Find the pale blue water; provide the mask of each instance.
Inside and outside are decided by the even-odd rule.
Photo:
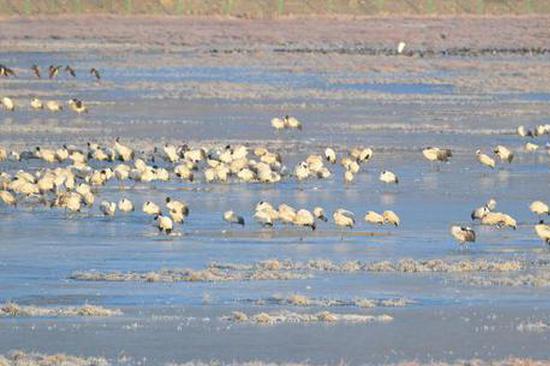
[[[550,253],[532,231],[537,219],[527,209],[533,199],[549,200],[550,155],[522,153],[523,141],[512,132],[519,123],[534,125],[545,117],[526,113],[517,117],[492,113],[494,108],[511,111],[527,102],[547,102],[548,93],[466,95],[452,85],[386,83],[330,84],[331,74],[305,73],[238,67],[108,67],[116,57],[76,54],[11,53],[0,56],[4,63],[28,64],[70,59],[81,72],[98,63],[106,81],[96,85],[86,74],[77,80],[33,81],[26,75],[0,83],[1,94],[16,91],[21,98],[56,91],[55,99],[64,100],[76,95],[92,102],[90,114],[76,118],[73,114],[33,114],[25,107],[11,114],[0,112],[0,126],[38,126],[51,120],[58,127],[83,126],[82,133],[43,129],[36,133],[20,130],[0,135],[0,144],[25,143],[29,149],[36,144],[83,143],[89,139],[109,143],[117,134],[131,142],[162,141],[246,140],[257,144],[267,140],[292,147],[282,151],[285,164],[290,168],[310,153],[319,152],[326,146],[371,145],[376,153],[350,186],[343,186],[340,166],[330,167],[334,174],[330,180],[288,181],[272,186],[255,184],[156,183],[150,186],[140,184],[120,192],[116,181],[100,189],[95,207],[78,215],[23,204],[15,209],[0,206],[0,302],[47,306],[94,304],[123,309],[125,315],[106,319],[0,318],[0,354],[15,349],[103,356],[116,360],[121,352],[150,364],[198,359],[240,360],[375,363],[405,360],[451,360],[476,357],[491,359],[513,356],[548,358],[548,333],[520,333],[515,326],[527,319],[550,321],[550,295],[548,288],[513,287],[483,288],[463,284],[450,274],[318,273],[306,280],[197,283],[84,282],[67,279],[75,271],[153,271],[162,268],[202,268],[211,262],[248,264],[272,258],[302,261],[312,259],[376,261],[412,258],[527,260],[547,258]],[[417,303],[403,308],[333,309],[361,313],[390,314],[396,318],[391,324],[281,325],[269,327],[230,324],[217,318],[234,310],[257,312],[280,309],[284,306],[260,306],[244,301],[295,293],[317,298],[410,298]],[[291,236],[276,234],[289,228],[262,229],[252,220],[253,207],[260,200],[308,208],[323,206],[328,214],[341,206],[356,213],[356,232],[373,231],[389,234],[381,237],[344,236],[330,223],[320,223],[316,233],[296,230]],[[448,233],[451,223],[470,223],[469,213],[492,196],[497,200],[499,210],[511,213],[519,222],[518,230],[477,227],[478,241],[468,250],[459,250]],[[220,81],[290,89],[283,99],[255,98],[240,100],[169,94],[173,83]],[[150,219],[138,210],[146,200],[162,203],[167,195],[186,201],[192,211],[187,222],[176,230],[181,236],[159,237]],[[306,89],[336,92],[345,89],[388,93],[385,100],[333,100],[294,98],[291,92]],[[481,146],[487,151],[499,142],[516,150],[514,163],[489,172],[475,161],[474,150]],[[270,118],[289,110],[305,122],[304,132],[277,135],[268,126]],[[118,200],[122,195],[132,199],[138,211],[108,219],[100,216],[97,204],[103,199]],[[369,210],[393,209],[402,217],[400,228],[369,226],[362,216]],[[430,145],[452,147],[456,156],[437,170],[421,157],[420,148]],[[246,216],[246,228],[230,228],[220,217],[228,208]],[[35,170],[47,165],[35,160],[20,164],[0,162],[1,171]],[[380,170],[390,169],[399,175],[400,185],[388,187],[377,180]],[[150,89],[127,89],[136,80],[153,84]],[[297,311],[317,311],[322,309],[288,308]],[[542,145],[549,139],[542,137],[535,140]],[[431,95],[442,99],[421,99]]]

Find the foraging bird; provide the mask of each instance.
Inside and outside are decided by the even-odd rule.
[[[271,121],[271,126],[277,130],[281,130],[285,129],[285,122],[283,119],[275,117]]]
[[[254,215],[255,220],[263,226],[266,227],[272,227],[274,222],[273,217],[268,210],[257,210]]]
[[[157,226],[160,232],[164,232],[168,235],[172,232],[173,228],[173,222],[171,218],[166,216],[163,216],[162,213],[157,214],[154,219],[157,221]]]
[[[166,197],[165,201],[166,205],[166,206],[169,210],[173,210],[181,212],[184,216],[188,216],[189,214],[189,209],[187,204],[181,201],[176,200],[172,200],[170,197]]]
[[[49,111],[54,112],[59,112],[63,110],[63,107],[58,102],[50,100],[46,102],[46,107]]]
[[[392,184],[390,183],[398,184],[399,182],[399,180],[397,176],[393,172],[384,170],[380,173],[379,180],[385,183]]]
[[[463,245],[469,242],[475,242],[476,238],[476,234],[474,230],[473,229],[469,227],[459,226],[452,226],[450,231],[452,236],[457,240],[459,244]]]
[[[132,212],[135,209],[133,204],[129,199],[125,198],[121,198],[118,202],[117,206],[119,210],[120,211],[124,213]]]
[[[487,201],[485,205],[481,207],[479,207],[472,211],[470,216],[472,220],[476,220],[476,219],[480,220],[490,212],[494,210],[496,207],[496,200],[495,200],[491,198]]]
[[[258,223],[259,223],[263,226],[268,226],[272,227],[275,221],[279,219],[279,212],[273,208],[271,204],[265,201],[261,201],[257,203],[255,209],[255,213],[254,217]]]
[[[355,220],[353,212],[343,209],[342,210],[341,208],[336,210],[333,214],[333,218],[336,225],[342,227],[342,228],[347,227],[351,229],[354,225],[355,224]]]
[[[499,212],[487,212],[481,219],[481,225],[491,225],[496,226],[500,228],[505,226],[511,228],[515,230],[517,229],[517,223],[515,219],[509,215]]]
[[[385,223],[393,225],[397,227],[400,225],[400,219],[398,215],[393,211],[389,210],[385,210],[382,215]]]
[[[85,106],[81,100],[74,98],[73,97],[68,103],[71,109],[79,114],[82,113],[86,113],[88,112],[88,108]]]
[[[66,72],[70,74],[73,78],[77,76],[76,75],[75,71],[70,65],[66,65],[65,69],[63,70]]]
[[[514,157],[514,155],[511,150],[502,145],[497,145],[493,150],[496,155],[502,160],[500,161],[506,161],[510,164],[512,161]]]
[[[176,209],[169,209],[169,215],[173,222],[183,224],[187,216],[183,213],[183,211]]]
[[[10,111],[14,111],[15,107],[15,104],[11,98],[7,97],[3,97],[0,102],[0,104],[2,104],[6,110]]]
[[[355,163],[360,163],[365,162],[371,159],[374,151],[370,148],[355,147],[357,148],[353,148],[350,152],[350,156],[355,159]],[[358,172],[354,171],[354,174]],[[350,163],[353,164],[354,162]]]
[[[89,73],[95,77],[98,82],[101,78],[99,71],[95,68],[91,68],[89,72],[91,72]]]
[[[292,224],[294,221],[297,213],[295,208],[283,203],[284,204],[279,205],[278,210],[278,217],[281,222],[285,224]]]
[[[38,110],[39,109],[43,109],[44,107],[44,105],[41,100],[35,97],[31,100],[30,104],[31,108]]]
[[[402,41],[400,43],[399,41],[397,48],[397,53],[401,55],[404,50],[406,46],[406,43]]]
[[[452,151],[449,149],[443,149],[435,147],[428,147],[422,150],[422,152],[423,156],[430,161],[436,161],[447,162],[450,157],[452,157]]]
[[[293,117],[286,115],[283,120],[284,120],[285,128],[295,129],[302,130],[302,123],[294,117]]]
[[[483,153],[482,153],[480,149],[476,150],[476,155],[477,159],[481,164],[491,168],[494,169],[496,165],[495,160]]]
[[[549,206],[545,203],[537,200],[538,201],[533,201],[529,207],[530,211],[539,216],[544,215],[550,215],[550,210]]]
[[[316,218],[327,223],[328,219],[325,215],[324,209],[320,207],[315,207],[313,210],[313,214],[315,217]]]
[[[364,217],[364,220],[368,223],[381,225],[384,224],[384,217],[374,211],[368,211]]]
[[[223,214],[223,219],[231,225],[236,224],[243,226],[245,226],[245,221],[243,217],[239,215],[237,215],[234,211],[231,210],[227,211]]]
[[[116,211],[117,205],[115,202],[103,201],[102,201],[100,205],[100,209],[102,213],[106,216],[114,216]]]
[[[147,201],[143,204],[142,209],[142,210],[145,214],[150,215],[160,215],[161,211],[159,206],[154,203],[150,201]]]
[[[0,190],[0,200],[5,204],[11,206],[16,206],[16,199],[14,195],[8,191],[6,190]]]
[[[41,74],[39,66],[35,64],[33,64],[31,68],[31,69],[34,73],[36,77],[36,78],[41,79]]]
[[[332,164],[335,164],[336,162],[336,154],[335,150],[329,147],[327,147],[324,152],[325,159]]]
[[[173,163],[177,162],[180,158],[180,157],[177,151],[177,147],[174,145],[168,144],[163,145],[163,150],[165,154],[165,159],[170,162]]]
[[[52,79],[56,77],[59,73],[62,67],[62,65],[54,66],[55,65],[50,65],[49,68],[49,79]]]
[[[533,133],[532,131],[527,129],[522,125],[518,126],[516,131],[517,133],[520,137],[533,137]]]
[[[539,145],[529,142],[527,142],[524,146],[525,151],[528,152],[535,152],[539,147]]]
[[[540,220],[538,224],[534,226],[536,234],[547,244],[550,245],[550,225],[545,224],[543,220]]]
[[[301,226],[310,227],[313,232],[316,228],[315,219],[312,213],[309,211],[305,209],[301,209],[297,211],[293,221],[293,225]]]
[[[134,157],[134,151],[130,148],[120,143],[120,139],[118,136],[115,140],[115,142],[114,149],[118,157],[121,161],[131,161]]]

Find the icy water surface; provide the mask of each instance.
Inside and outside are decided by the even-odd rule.
[[[547,275],[550,253],[532,230],[537,218],[527,210],[531,200],[550,200],[550,157],[543,148],[548,136],[533,140],[542,147],[535,153],[523,152],[524,141],[513,133],[518,124],[548,123],[548,94],[504,90],[498,94],[464,90],[450,83],[424,82],[406,72],[388,77],[387,82],[338,82],[348,78],[369,79],[371,73],[357,74],[316,70],[299,71],[257,66],[166,66],[153,61],[159,54],[135,53],[132,65],[125,65],[121,56],[108,54],[7,52],[0,54],[3,63],[24,65],[68,62],[78,67],[79,78],[35,81],[23,69],[19,78],[0,81],[0,91],[22,102],[35,95],[45,99],[67,100],[75,95],[89,103],[90,114],[79,116],[69,113],[32,112],[25,105],[12,113],[0,113],[0,144],[19,150],[70,143],[84,147],[88,140],[110,145],[116,136],[137,149],[147,151],[166,142],[217,145],[240,142],[255,146],[266,144],[282,154],[285,165],[290,168],[311,153],[321,153],[326,146],[335,146],[339,154],[353,145],[371,146],[375,153],[350,185],[343,185],[341,166],[330,166],[332,178],[299,182],[291,177],[276,185],[232,183],[126,183],[122,190],[114,179],[99,190],[95,207],[75,215],[24,202],[16,208],[0,207],[0,301],[42,307],[82,306],[86,303],[121,310],[124,314],[107,317],[4,316],[0,318],[0,354],[14,349],[106,357],[114,362],[122,358],[151,365],[194,360],[302,362],[362,364],[413,360],[500,359],[512,356],[549,359],[550,279],[538,283],[513,281],[515,275]],[[430,273],[315,270],[300,270],[294,279],[209,282],[85,281],[70,277],[75,273],[143,273],[186,268],[202,271],[209,263],[249,265],[272,259],[297,263],[326,259],[337,265],[350,261],[396,263],[407,257],[418,261],[520,263],[520,271],[489,273],[475,268],[469,273],[441,271]],[[343,207],[356,213],[357,227],[341,232],[331,221],[319,224],[315,232],[280,225],[263,229],[252,218],[254,205],[261,200],[307,208],[322,206],[328,214]],[[517,230],[476,226],[478,241],[467,249],[458,249],[449,234],[450,224],[470,224],[470,211],[492,197],[498,201],[498,210],[512,214],[519,222]],[[390,315],[391,322],[296,322],[268,325],[248,321],[236,322],[223,318],[238,310],[250,316],[264,312],[316,313],[327,310],[339,314]],[[138,210],[146,200],[162,203],[167,196],[188,202],[191,215],[170,237],[158,234],[151,219]],[[408,299],[404,306],[323,306],[318,302],[305,306],[269,301],[274,296],[287,297],[296,294],[318,299],[342,301]],[[497,143],[509,146],[517,155],[511,165],[500,163],[493,172],[478,164],[473,151],[482,147],[487,154]],[[118,200],[122,195],[132,200],[138,211],[105,219],[96,206],[101,199]],[[398,213],[402,221],[399,227],[367,225],[362,219],[367,210],[383,211],[389,209]],[[304,131],[276,133],[269,127],[270,118],[289,112],[304,122]],[[422,157],[420,148],[432,145],[452,148],[455,154],[448,164],[433,166]],[[0,162],[0,171],[35,170],[48,165],[35,159],[22,163]],[[229,208],[245,216],[246,227],[229,227],[221,216]],[[398,173],[400,184],[389,186],[378,181],[378,173],[386,168]],[[482,285],[478,279],[512,278],[508,286]],[[101,83],[93,82],[86,72],[92,65],[104,72]],[[525,324],[547,324],[534,330]],[[90,162],[96,168],[106,164]]]

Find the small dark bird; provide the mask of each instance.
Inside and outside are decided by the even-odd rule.
[[[94,68],[91,68],[90,70],[90,74],[91,74],[99,81],[101,78],[100,74],[98,70]]]
[[[56,77],[59,73],[62,67],[62,65],[54,66],[55,65],[50,65],[49,68],[49,79],[52,79]]]
[[[76,74],[74,69],[69,65],[67,65],[64,70],[66,72],[70,74],[73,78],[76,77]]]
[[[0,76],[8,77],[11,76],[16,76],[15,72],[11,69],[4,65],[0,64]]]
[[[31,68],[31,69],[34,73],[37,78],[40,79],[41,79],[41,74],[39,66],[35,64],[34,63],[32,67]]]

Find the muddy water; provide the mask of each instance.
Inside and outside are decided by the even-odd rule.
[[[115,181],[100,189],[97,200],[129,197],[139,208],[147,199],[160,203],[168,196],[187,201],[191,211],[188,221],[169,237],[158,235],[151,219],[139,212],[102,218],[97,206],[73,216],[26,202],[15,208],[0,207],[0,302],[49,307],[80,306],[87,303],[123,311],[113,317],[0,317],[0,354],[15,349],[106,357],[116,363],[123,358],[148,364],[196,360],[301,362],[362,364],[414,360],[498,359],[514,356],[548,359],[548,328],[527,332],[521,324],[541,322],[550,325],[550,293],[548,280],[535,287],[512,281],[509,286],[484,286],[470,277],[498,278],[530,274],[544,278],[550,253],[533,232],[536,219],[527,208],[534,199],[549,200],[550,156],[543,149],[547,136],[535,139],[543,147],[536,153],[523,152],[524,141],[512,133],[518,124],[548,123],[548,90],[466,90],[463,81],[479,77],[475,70],[397,71],[375,76],[371,71],[357,72],[358,63],[378,58],[350,56],[355,69],[317,67],[316,62],[330,62],[330,56],[316,55],[298,68],[276,66],[280,59],[261,67],[255,57],[228,66],[224,56],[199,53],[111,52],[69,52],[45,53],[4,51],[1,62],[22,66],[18,78],[1,80],[1,95],[11,95],[22,106],[12,113],[0,113],[0,144],[21,151],[39,145],[53,146],[68,143],[84,146],[87,140],[110,144],[116,135],[138,149],[148,152],[165,142],[188,142],[195,146],[244,142],[253,146],[266,144],[281,152],[288,167],[331,144],[340,150],[353,145],[371,146],[375,152],[373,159],[363,166],[352,185],[343,185],[341,166],[331,166],[331,179],[297,182],[291,177],[276,185],[182,183],[126,184],[122,191]],[[301,271],[301,277],[289,280],[238,280],[222,282],[81,281],[70,277],[77,271],[142,273],[177,268],[203,269],[210,263],[251,264],[270,259],[300,262],[325,259],[337,263],[356,260],[366,263],[385,261],[397,262],[407,257],[417,260],[519,262],[521,270],[502,273],[445,273]],[[299,294],[312,298],[350,301],[361,298],[377,300],[405,298],[413,302],[402,307],[355,308],[343,306],[329,309],[338,314],[391,315],[393,321],[367,323],[337,322],[272,324],[235,323],[222,318],[237,310],[249,314],[284,311],[316,313],[327,309],[316,304],[306,307],[261,301],[269,297]],[[331,223],[320,223],[316,232],[277,225],[272,229],[261,228],[252,218],[254,204],[261,199],[310,209],[320,205],[329,213],[342,206],[356,213],[357,226],[351,231],[342,232]],[[474,226],[479,240],[467,250],[459,250],[448,234],[450,224],[469,223],[470,210],[495,197],[499,210],[512,214],[519,222],[518,230]],[[32,96],[63,101],[78,96],[89,103],[90,114],[33,112],[25,103]],[[514,149],[516,159],[490,172],[475,161],[474,150],[481,147],[487,152],[498,143]],[[74,80],[65,75],[54,81],[32,79],[25,65],[57,63],[75,64],[79,76]],[[403,223],[397,228],[372,226],[361,220],[367,210],[382,211],[388,209],[398,212]],[[268,126],[271,117],[289,112],[304,122],[304,131],[276,133]],[[450,147],[455,153],[449,164],[433,166],[423,159],[419,149],[431,145]],[[464,58],[489,68],[494,63],[521,64],[515,56]],[[21,168],[35,170],[47,165],[32,159],[23,163],[1,162],[0,169],[11,173]],[[245,228],[227,226],[220,215],[230,208],[245,216]],[[388,186],[378,181],[379,171],[389,168],[400,176],[399,186]],[[102,71],[102,82],[94,82],[86,72],[92,65]],[[528,61],[548,68],[549,56],[540,55]],[[452,66],[457,58],[437,60]]]

